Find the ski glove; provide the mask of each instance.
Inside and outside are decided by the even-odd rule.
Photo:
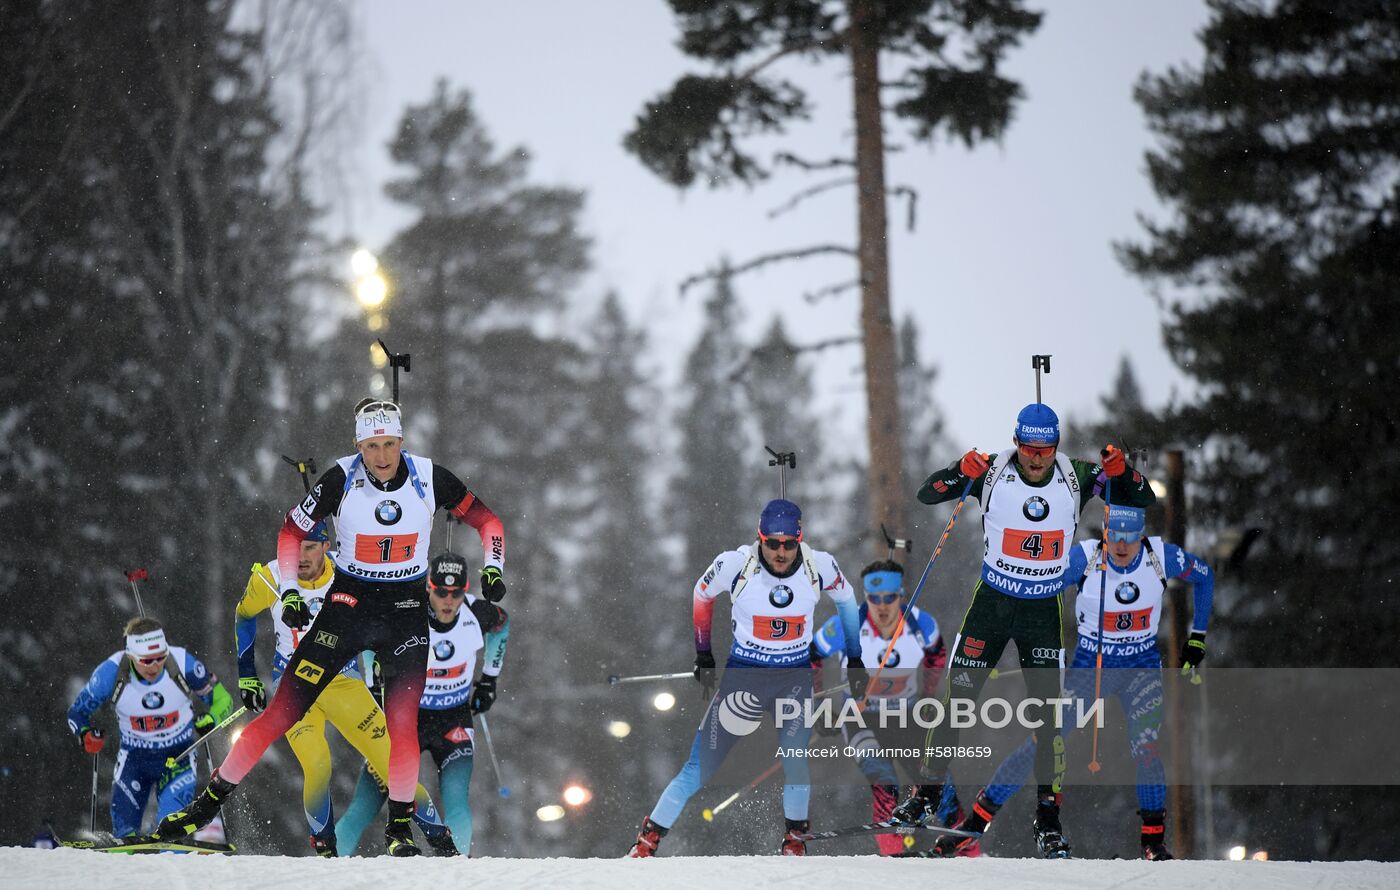
[[[858,702],[864,699],[869,681],[869,673],[863,664],[862,659],[858,656],[848,658],[847,665],[847,675],[850,688],[849,695]]]
[[[486,566],[481,571],[480,576],[482,593],[486,599],[494,603],[502,600],[506,593],[506,589],[500,568],[493,566]]]
[[[706,702],[712,697],[717,684],[716,679],[716,664],[712,652],[708,650],[697,650],[695,659],[694,676],[702,688],[702,697]]]
[[[1126,459],[1122,451],[1110,443],[1101,451],[1103,471],[1108,477],[1116,477],[1122,475],[1126,469]]]
[[[85,727],[80,732],[80,736],[85,752],[91,754],[97,754],[102,751],[105,745],[105,737],[102,730]]]
[[[505,623],[506,617],[504,611],[494,604],[483,599],[477,599],[469,604],[469,609],[479,625],[483,634],[490,634],[500,629]]]
[[[888,821],[904,825],[923,825],[935,815],[937,801],[934,797],[942,790],[936,785],[920,785],[915,787],[914,793],[892,811]]]
[[[281,620],[288,627],[299,630],[304,629],[311,623],[312,619],[309,606],[296,589],[290,589],[283,592],[281,599],[282,609]]]
[[[989,468],[988,458],[974,448],[966,453],[959,461],[959,471],[971,479],[979,478],[985,474]]]
[[[266,691],[264,685],[258,676],[240,677],[238,685],[241,699],[245,708],[254,713],[261,711],[266,707]]]
[[[1182,648],[1181,659],[1183,664],[1182,671],[1183,675],[1189,674],[1190,670],[1199,666],[1203,661],[1206,655],[1205,638],[1205,632],[1193,631]]]
[[[482,675],[475,684],[470,701],[470,709],[476,713],[484,713],[492,707],[497,695],[496,688],[497,677],[488,675]]]
[[[212,714],[206,713],[197,717],[194,721],[194,729],[197,738],[201,738],[216,727],[217,723]]]

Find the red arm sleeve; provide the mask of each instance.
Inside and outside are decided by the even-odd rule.
[[[925,650],[925,654],[922,663],[923,672],[922,679],[922,686],[923,694],[927,697],[935,697],[942,675],[947,663],[947,653],[946,648],[940,635],[934,645]]]
[[[463,497],[450,511],[452,515],[478,531],[483,545],[483,567],[488,566],[503,568],[505,547],[503,522],[472,493],[468,491]]]

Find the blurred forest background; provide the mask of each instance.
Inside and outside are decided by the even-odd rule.
[[[391,291],[381,306],[362,312],[351,295],[350,244],[326,238],[346,73],[355,62],[346,9],[334,2],[5,0],[0,36],[0,536],[17,544],[0,562],[0,688],[10,710],[0,729],[0,843],[27,843],[47,819],[63,835],[86,826],[91,762],[63,724],[66,708],[136,609],[122,571],[146,566],[145,605],[234,688],[232,613],[252,562],[271,560],[280,515],[301,496],[301,483],[280,456],[313,457],[322,469],[350,450],[350,409],[360,396],[390,394],[376,337],[413,360],[401,383],[410,447],[452,468],[506,521],[512,638],[492,726],[512,797],[497,797],[485,762],[475,776],[476,855],[619,855],[684,754],[701,706],[692,683],[674,684],[678,707],[656,711],[652,688],[608,689],[605,676],[690,668],[689,589],[714,554],[751,539],[759,508],[778,488],[763,445],[798,453],[788,492],[805,508],[809,540],[835,554],[852,576],[881,549],[869,508],[866,466],[827,444],[862,436],[813,410],[811,368],[833,356],[800,338],[803,304],[767,328],[746,320],[743,286],[722,257],[697,258],[717,271],[687,291],[707,308],[678,391],[662,391],[648,375],[646,339],[616,294],[583,292],[591,241],[578,216],[595,184],[539,182],[525,146],[499,146],[473,109],[471,84],[444,83],[401,113],[387,194],[417,214],[378,257]],[[1199,394],[1167,405],[1144,405],[1129,356],[1107,355],[1102,415],[1067,419],[1067,452],[1090,456],[1109,438],[1148,450],[1155,479],[1164,448],[1186,452],[1189,547],[1219,571],[1208,666],[1394,667],[1400,620],[1396,594],[1400,416],[1390,384],[1400,372],[1400,23],[1393,3],[1214,0],[1197,65],[1142,73],[1135,96],[1158,139],[1145,168],[1169,213],[1121,235],[1119,258],[1161,295],[1162,331],[1116,332],[1124,343],[1161,336]],[[936,36],[976,24],[980,59],[956,76],[931,64],[912,97],[886,110],[973,144],[1010,125],[1019,86],[995,76],[998,54],[1033,34],[1036,16],[1013,0],[856,0],[888,53],[942,52]],[[1234,841],[1282,858],[1400,858],[1396,788],[1219,787],[1204,790],[1219,838],[1193,827],[1200,857]],[[910,569],[916,578],[949,514],[912,503],[917,482],[976,443],[948,442],[944,420],[976,393],[945,393],[894,293],[895,363]],[[728,61],[838,25],[842,5],[815,1],[672,3],[696,57]],[[628,146],[651,168],[704,156],[718,126],[773,130],[799,100],[753,73],[725,84],[691,85],[700,132],[630,133]],[[306,854],[298,766],[279,742],[236,800],[229,827],[243,850]],[[667,853],[771,852],[782,824],[773,783],[707,825],[698,815],[733,789],[702,791],[667,844]],[[1073,790],[1065,819],[1078,856],[1136,855],[1132,788]],[[979,553],[971,507],[921,599],[951,639],[967,601]],[[869,793],[855,785],[816,789],[813,817],[825,828],[864,819]],[[594,799],[553,823],[535,817],[572,780],[590,787]],[[996,855],[1029,855],[1030,831],[1004,830],[986,845]],[[336,804],[344,807],[359,763],[338,746]],[[1085,347],[1114,331],[1113,302],[1085,321]],[[979,316],[949,306],[947,336],[978,329]],[[105,823],[112,745],[103,760],[100,823]],[[1029,801],[1018,798],[1004,822],[1029,825]],[[457,548],[479,565],[474,535],[457,530]],[[742,180],[742,155],[719,157]],[[596,307],[583,326],[567,308]]]

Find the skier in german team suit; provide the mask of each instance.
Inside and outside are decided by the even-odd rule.
[[[1145,511],[1137,507],[1112,506],[1107,531],[1107,577],[1102,576],[1102,541],[1085,540],[1072,549],[1068,576],[1079,591],[1076,601],[1078,641],[1065,683],[1067,697],[1076,700],[1075,713],[1085,712],[1097,689],[1102,697],[1116,696],[1127,721],[1129,746],[1136,765],[1143,858],[1154,862],[1173,858],[1165,844],[1165,775],[1159,752],[1163,692],[1157,634],[1167,580],[1172,577],[1193,585],[1194,613],[1191,632],[1180,653],[1183,664],[1192,671],[1204,661],[1206,633],[1213,602],[1213,575],[1204,560],[1158,537],[1145,538]],[[1037,746],[1033,737],[1002,762],[986,789],[980,793],[973,811],[957,828],[982,834],[998,810],[1025,782]],[[936,849],[947,856],[968,841],[948,836],[938,839]],[[1103,670],[1096,684],[1096,668],[1100,647],[1103,652]]]
[[[1068,855],[1059,818],[1063,777],[1063,742],[1054,724],[1054,714],[1044,702],[1059,697],[1063,654],[1062,594],[1080,512],[1107,487],[1113,503],[1145,508],[1156,501],[1145,477],[1128,465],[1121,450],[1107,445],[1102,464],[1068,458],[1058,453],[1059,423],[1056,413],[1047,406],[1036,402],[1021,409],[1013,433],[1013,448],[991,457],[972,450],[949,467],[932,474],[916,493],[922,503],[935,504],[959,498],[971,479],[970,493],[983,508],[984,556],[980,576],[954,645],[945,700],[945,714],[957,698],[974,707],[981,690],[1008,643],[1015,641],[1029,696],[1043,703],[1024,710],[1029,721],[1039,720],[1034,772],[1038,797],[1034,828],[1038,847],[1045,856]],[[922,773],[931,784],[917,786],[915,793],[898,807],[891,818],[920,825],[934,814],[949,764],[948,749],[958,744],[958,730],[946,719],[929,730]]]
[[[156,831],[161,840],[185,837],[211,818],[271,744],[299,720],[346,663],[367,648],[377,652],[385,671],[387,723],[391,747],[389,767],[389,819],[386,829],[386,851],[391,855],[419,855],[409,830],[419,762],[417,721],[427,662],[428,645],[426,577],[433,517],[441,507],[477,530],[483,543],[482,593],[494,603],[506,594],[502,574],[505,543],[502,523],[454,474],[422,457],[401,450],[403,429],[400,407],[389,401],[366,401],[357,407],[355,421],[356,456],[342,458],[316,482],[306,499],[288,512],[278,539],[278,561],[283,588],[281,620],[291,628],[310,628],[286,667],[278,690],[265,712],[247,726],[199,798],[189,808],[166,817]],[[339,543],[331,592],[313,621],[296,581],[299,545],[319,521],[334,515]]]

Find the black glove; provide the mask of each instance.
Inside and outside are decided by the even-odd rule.
[[[212,714],[206,713],[198,716],[194,721],[194,730],[197,738],[201,738],[209,732],[214,729],[217,724]]]
[[[923,825],[936,814],[937,801],[932,798],[942,790],[939,786],[918,785],[912,795],[894,809],[888,821],[905,825]]]
[[[477,599],[469,604],[469,608],[480,627],[483,634],[489,634],[498,630],[505,624],[506,616],[504,610],[484,599]]]
[[[1206,655],[1205,639],[1206,633],[1198,631],[1193,631],[1183,646],[1181,653],[1181,658],[1183,665],[1182,672],[1183,676],[1191,671],[1190,670],[1200,666]]]
[[[497,678],[489,675],[482,675],[475,684],[470,701],[470,709],[476,713],[484,713],[490,709],[494,702],[497,694],[496,689]]]
[[[697,650],[695,659],[694,672],[694,677],[701,686],[703,700],[708,701],[713,695],[717,684],[716,677],[716,664],[712,652],[708,650]]]
[[[283,592],[281,596],[282,613],[281,620],[288,627],[299,630],[306,628],[311,623],[312,618],[309,606],[296,589],[290,589]]]
[[[848,657],[846,668],[849,685],[849,695],[858,702],[864,698],[869,680],[869,674],[859,656]]]
[[[266,688],[258,676],[250,677],[240,677],[238,685],[240,696],[244,707],[255,713],[263,710],[266,706]]]
[[[481,570],[480,577],[482,595],[491,602],[498,602],[503,599],[506,593],[506,589],[500,568],[493,566],[486,566]]]

